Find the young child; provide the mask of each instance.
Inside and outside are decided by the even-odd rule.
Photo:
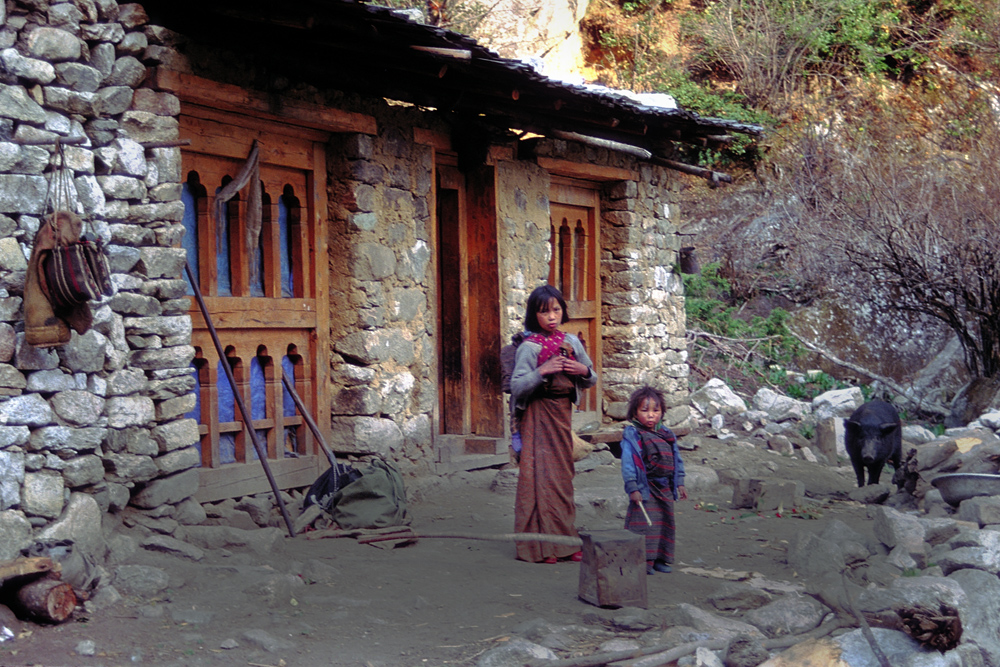
[[[510,382],[512,399],[518,414],[521,443],[519,474],[515,510],[515,532],[576,536],[573,479],[574,475],[572,429],[572,412],[579,388],[592,387],[597,380],[593,365],[578,338],[559,329],[568,319],[565,301],[557,288],[545,284],[535,289],[528,298],[524,325],[531,335],[518,346]],[[582,554],[576,547],[545,542],[522,541],[517,543],[517,559],[533,562],[555,563],[559,560],[582,560]]]
[[[646,535],[647,573],[661,572],[669,573],[674,559],[674,501],[688,499],[684,483],[685,473],[675,435],[661,423],[666,405],[662,393],[651,386],[644,386],[633,392],[628,403],[626,416],[630,423],[624,427],[621,461],[625,492],[631,501],[625,519],[625,529]]]

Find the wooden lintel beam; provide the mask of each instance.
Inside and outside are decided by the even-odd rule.
[[[372,135],[377,133],[377,125],[373,116],[301,102],[287,101],[277,110],[266,94],[168,69],[161,66],[154,69],[151,78],[152,86],[159,90],[172,92],[184,101],[256,116],[277,118],[307,127],[333,132],[353,132]]]

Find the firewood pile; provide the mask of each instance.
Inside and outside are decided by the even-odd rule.
[[[20,616],[26,617],[37,622],[50,623],[60,623],[68,619],[77,605],[77,598],[71,586],[60,580],[60,565],[48,557],[24,557],[6,561],[0,561],[0,602],[8,605]]]
[[[901,609],[897,612],[902,621],[904,631],[914,639],[927,647],[944,652],[957,647],[960,642],[962,634],[962,627],[958,611],[954,609],[949,609],[942,605],[940,609],[936,611],[922,607],[914,607]]]

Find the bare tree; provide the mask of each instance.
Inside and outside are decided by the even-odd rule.
[[[820,268],[840,277],[840,289],[881,311],[939,320],[960,338],[968,371],[975,378],[997,376],[1000,371],[1000,187],[1000,132],[987,104],[982,103],[977,118],[968,119],[967,134],[960,143],[962,151],[943,152],[930,140],[902,135],[898,122],[882,109],[879,121],[859,116],[827,133],[811,132],[804,136],[788,184],[791,190],[788,200],[797,210],[804,238]]]

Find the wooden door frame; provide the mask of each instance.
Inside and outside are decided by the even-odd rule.
[[[457,167],[457,155],[440,150],[435,153],[433,180],[434,226],[438,283],[437,290],[438,326],[438,349],[440,389],[437,431],[443,435],[458,435],[503,438],[506,426],[506,412],[499,386],[500,307],[499,254],[496,208],[496,168],[487,164],[473,173],[461,173]],[[444,240],[439,236],[439,181],[458,191],[458,223],[457,227],[459,312],[463,314],[459,321],[460,351],[463,380],[458,388],[461,414],[458,428],[445,412],[450,395],[444,376],[443,361],[445,357],[444,315],[441,300],[444,289],[439,258]]]
[[[585,208],[589,211],[589,223],[593,230],[594,241],[585,265],[592,271],[594,312],[579,312],[573,303],[567,298],[568,313],[569,319],[592,319],[594,324],[594,334],[588,352],[594,365],[598,380],[594,388],[596,399],[595,409],[586,414],[594,414],[600,422],[603,417],[603,324],[601,278],[600,274],[601,234],[600,182],[578,178],[575,171],[573,177],[556,174],[551,175],[549,198],[551,204]]]

